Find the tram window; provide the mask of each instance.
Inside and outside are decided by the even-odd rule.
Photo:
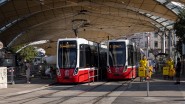
[[[95,66],[95,61],[94,63],[95,59],[94,60],[95,56],[94,51],[91,51],[91,65],[92,67]]]
[[[88,45],[85,49],[86,57],[85,56],[86,60],[86,67],[92,66],[91,65],[91,51],[89,46]]]
[[[134,50],[132,45],[128,45],[128,65],[133,65],[135,63],[134,60]]]
[[[124,66],[126,62],[126,56],[125,58],[126,54],[126,50],[125,43],[123,42],[117,42],[115,43],[114,41],[113,43],[109,43],[109,54],[108,52],[109,56],[109,60],[108,58],[109,62],[109,65],[112,66]]]
[[[80,46],[80,67],[89,67],[91,64],[90,65],[91,61],[91,54],[89,45],[83,44],[81,45]]]
[[[133,45],[132,48],[132,55],[133,57],[132,60],[134,66],[136,63],[137,56],[136,53],[136,49]]]
[[[84,67],[85,65],[85,51],[84,47],[86,47],[84,45],[80,45],[80,67]]]
[[[97,67],[98,65],[98,51],[96,46],[92,46],[90,47],[91,49],[91,66],[93,67]]]
[[[60,43],[59,41],[58,52],[58,63],[60,68],[75,68],[76,66],[77,50],[76,43],[77,45],[76,41],[61,41]]]

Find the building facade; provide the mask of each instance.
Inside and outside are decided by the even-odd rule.
[[[163,41],[163,34],[165,33],[149,32],[145,32],[143,33],[136,33],[129,37],[129,39],[130,39],[134,42],[135,42],[138,47],[145,51],[145,54],[147,54],[147,47],[149,51],[149,53],[148,57],[153,59],[155,55],[157,55],[159,53],[165,53],[170,54],[169,52],[173,53],[170,55],[173,56],[175,51],[176,37],[173,35],[176,35],[172,33],[170,39],[172,41],[169,41],[169,32],[166,32],[165,35],[164,42]],[[164,52],[163,49],[162,51],[163,47],[165,47]],[[164,43],[164,45],[162,44]]]

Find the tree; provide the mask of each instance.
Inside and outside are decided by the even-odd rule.
[[[178,19],[174,25],[174,30],[176,31],[176,35],[179,39],[179,40],[176,46],[177,47],[176,50],[180,53],[182,53],[182,47],[181,46],[183,42],[185,45],[185,9],[182,9],[179,14],[178,17]]]
[[[18,53],[22,58],[23,59],[29,61],[30,61],[37,56],[38,53],[37,53],[36,49],[32,46],[26,46],[28,47],[24,48],[20,51]],[[19,46],[17,46],[13,48],[13,52],[16,53],[17,51],[18,50],[24,46],[21,45]]]

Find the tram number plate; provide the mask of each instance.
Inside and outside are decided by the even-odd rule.
[[[119,74],[117,73],[115,73],[114,76],[119,76]]]

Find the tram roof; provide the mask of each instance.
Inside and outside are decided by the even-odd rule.
[[[11,47],[22,44],[29,44],[30,42],[42,40],[50,40],[46,43],[38,46],[44,48],[48,54],[55,54],[56,43],[59,38],[72,38],[76,37],[74,31],[75,29],[79,30],[77,31],[78,37],[85,38],[88,40],[98,42],[104,41],[108,39],[115,39],[129,35],[138,32],[146,32],[155,31],[166,28],[167,29],[172,29],[174,22],[178,19],[177,15],[184,6],[185,0],[0,0],[0,39],[6,47]],[[52,48],[48,48],[49,45]]]

